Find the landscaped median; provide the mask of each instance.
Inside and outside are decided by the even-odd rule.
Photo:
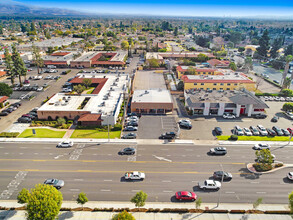
[[[37,134],[33,134],[33,133],[32,129],[27,129],[21,133],[18,137],[19,138],[61,138],[65,135],[66,131],[62,131],[49,129],[45,128],[36,128],[34,129],[36,133]]]
[[[96,129],[76,129],[73,133],[71,137],[69,138],[92,138],[103,139],[107,139],[108,137],[108,132],[106,131],[99,131]],[[110,131],[109,134],[109,138],[111,139],[120,138],[121,130],[117,131]]]
[[[241,141],[289,141],[290,137],[282,136],[269,137],[267,136],[238,136],[238,140]],[[217,139],[220,140],[231,140],[230,136],[217,136]]]

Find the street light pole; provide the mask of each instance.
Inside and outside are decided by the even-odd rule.
[[[217,207],[219,207],[220,200],[221,194],[221,189],[220,187],[219,192],[217,204],[216,208]],[[220,164],[223,174],[222,172],[221,185],[222,188],[222,185],[224,177],[224,172],[222,164]]]
[[[107,119],[108,131],[108,144],[110,142],[110,138],[109,129],[109,115],[107,115]]]

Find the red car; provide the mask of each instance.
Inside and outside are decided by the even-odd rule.
[[[293,128],[287,128],[287,129],[291,135],[292,133],[293,135]]]
[[[186,191],[179,191],[178,193],[177,191],[175,195],[177,200],[182,200],[195,201],[197,199],[197,195],[195,193]]]

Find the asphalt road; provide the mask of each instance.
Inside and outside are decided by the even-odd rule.
[[[208,156],[209,146],[177,145],[145,145],[133,146],[138,150],[135,156],[120,156],[116,153],[125,147],[119,144],[114,145],[106,144],[101,145],[89,144],[75,144],[73,148],[65,149],[60,149],[51,144],[18,144],[0,143],[0,199],[16,199],[18,192],[23,188],[32,188],[36,183],[41,183],[48,178],[56,178],[65,180],[65,185],[61,190],[64,200],[75,200],[79,192],[85,192],[91,201],[128,201],[137,191],[142,190],[148,194],[148,201],[156,201],[163,202],[174,201],[174,192],[184,190],[195,191],[204,202],[217,202],[219,192],[209,191],[203,192],[196,187],[198,182],[211,178],[214,171],[221,170],[221,163],[224,170],[233,174],[232,182],[224,182],[221,191],[221,202],[230,203],[253,203],[257,198],[262,197],[265,203],[287,203],[288,193],[292,191],[293,182],[289,182],[285,177],[291,169],[284,169],[274,173],[263,175],[254,175],[247,172],[245,164],[253,161],[255,151],[250,148],[253,146],[227,146],[228,154],[224,156]],[[292,163],[293,147],[278,148],[273,146],[272,151],[278,160],[288,163]],[[146,177],[145,181],[125,182],[122,177],[126,171],[136,171],[134,170],[146,172]]]

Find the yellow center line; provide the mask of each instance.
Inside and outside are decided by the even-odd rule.
[[[245,165],[245,163],[235,162],[197,162],[195,161],[191,162],[187,162],[181,161],[183,162],[178,161],[174,162],[175,161],[170,162],[164,161],[134,161],[108,160],[59,160],[47,159],[43,160],[33,159],[0,159],[0,161],[16,161],[43,162],[74,162],[93,163],[154,163],[177,164],[218,164],[237,165]]]

